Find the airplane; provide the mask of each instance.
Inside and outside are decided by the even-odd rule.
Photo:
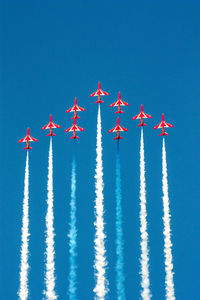
[[[77,137],[76,135],[76,131],[84,131],[84,129],[76,125],[76,119],[74,119],[72,127],[69,128],[65,130],[65,132],[69,132],[73,131],[73,136],[69,138],[72,139],[79,139],[78,135]]]
[[[162,114],[162,119],[161,123],[160,123],[152,129],[157,129],[162,128],[162,133],[158,135],[161,136],[168,135],[168,133],[166,133],[164,128],[167,127],[171,127],[169,128],[173,127],[173,125],[165,122],[164,118],[164,114]]]
[[[27,128],[27,135],[23,138],[18,141],[18,143],[25,142],[27,143],[26,147],[22,149],[25,149],[23,150],[27,149],[31,149],[33,148],[29,146],[29,142],[37,142],[38,140],[30,136],[30,130],[31,129]]]
[[[121,94],[119,91],[118,96],[118,100],[109,106],[111,107],[118,106],[118,111],[115,112],[115,114],[120,113],[125,113],[121,110],[121,106],[128,106],[130,105],[126,102],[124,100],[123,102],[121,98]]]
[[[143,121],[144,118],[151,118],[153,117],[149,115],[145,113],[144,113],[143,109],[143,105],[141,105],[141,112],[139,114],[132,118],[132,120],[139,119],[141,119],[141,123],[137,125],[139,126],[137,127],[142,126],[147,126]]]
[[[101,90],[101,84],[102,83],[98,82],[98,87],[97,91],[91,94],[90,97],[98,96],[98,100],[94,103],[96,104],[97,103],[103,103],[105,102],[101,100],[101,95],[107,96],[110,94]]]
[[[54,128],[60,128],[61,126],[54,123],[53,123],[52,119],[52,115],[50,115],[50,121],[46,126],[42,127],[42,130],[49,129],[50,129],[50,133],[46,135],[49,136],[55,136],[55,135],[52,130]]]
[[[120,136],[119,132],[122,131],[127,131],[129,130],[125,128],[120,125],[119,120],[119,116],[117,119],[117,126],[108,131],[108,133],[115,132],[117,132],[117,136],[113,139],[115,140],[124,139]]]
[[[78,117],[77,115],[77,111],[85,111],[85,109],[78,106],[77,103],[77,99],[75,96],[74,105],[74,106],[66,111],[66,113],[73,112],[74,110],[74,116],[70,119],[80,119],[79,115]]]

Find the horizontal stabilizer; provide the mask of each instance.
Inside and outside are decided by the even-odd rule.
[[[70,137],[70,139],[79,139],[79,137],[77,136],[74,136]]]
[[[169,134],[165,132],[158,135],[160,136],[164,135],[162,136],[167,135]]]
[[[80,119],[80,117],[78,116],[75,117],[74,115],[71,119]]]
[[[124,113],[124,111],[119,110],[121,111],[116,111],[115,114],[120,113]]]
[[[53,132],[48,134],[46,135],[48,136],[56,136]]]
[[[119,137],[115,137],[114,140],[120,139],[124,139],[120,136]]]
[[[24,150],[28,149],[32,149],[32,147],[28,146],[22,149],[24,149]]]
[[[137,125],[138,127],[143,126],[147,126],[147,124],[143,123],[142,125],[141,123]]]
[[[95,103],[95,104],[99,103],[103,103],[105,102],[101,100],[97,100]]]

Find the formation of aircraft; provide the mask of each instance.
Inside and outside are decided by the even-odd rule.
[[[29,146],[29,142],[37,142],[38,140],[30,136],[30,130],[31,129],[27,128],[27,135],[23,138],[18,141],[18,143],[26,142],[27,143],[25,148],[23,148],[24,150],[28,149],[32,149],[33,148]]]
[[[49,129],[50,129],[50,133],[46,135],[49,136],[55,136],[55,135],[52,130],[54,128],[60,128],[61,126],[54,123],[53,124],[52,115],[50,115],[50,122],[46,125],[43,127],[42,126],[42,130]]]
[[[81,118],[76,113],[80,111],[85,111],[85,109],[77,105],[77,97],[74,100],[74,105],[66,111],[66,113],[73,112],[75,113],[71,119],[73,119],[73,125],[65,130],[65,132],[74,132],[70,139],[80,139],[76,134],[77,131],[84,131],[84,128],[80,127],[76,124],[76,120]],[[110,103],[110,107],[116,107],[119,109],[114,114],[118,114],[125,113],[121,110],[121,106],[129,106],[129,104],[121,99],[121,94],[119,91],[117,101],[111,104]],[[117,121],[117,125],[113,128],[108,131],[109,133],[114,132],[118,133],[114,140],[118,140],[123,139],[120,135],[120,131],[128,131],[128,129],[120,125],[120,121],[118,116]],[[152,118],[152,116],[143,112],[143,105],[141,105],[141,109],[140,113],[132,118],[134,120],[140,119],[138,126],[148,126],[144,122],[144,118]],[[173,125],[165,122],[164,118],[164,114],[162,114],[162,118],[161,122],[152,129],[162,129],[161,135],[160,133],[159,136],[164,136],[169,134],[165,132],[165,127],[169,128],[173,127]],[[19,140],[18,143],[26,142],[26,146],[24,150],[32,149],[29,144],[29,142],[37,142],[38,140],[30,136],[30,130],[31,129],[27,128],[27,134],[24,138]],[[110,94],[101,90],[101,85],[99,81],[97,91],[91,94],[90,97],[98,96],[98,100],[94,103],[105,103],[101,100],[101,96],[107,96]],[[55,124],[52,119],[52,115],[50,115],[50,122],[41,129],[43,130],[48,129],[51,131],[46,136],[56,136],[53,132],[53,128],[60,128],[60,125]]]
[[[76,135],[76,131],[84,131],[84,129],[78,126],[77,127],[76,120],[74,117],[73,125],[64,131],[67,132],[73,132],[73,136],[69,138],[72,139],[79,139],[78,135],[77,137]]]
[[[113,128],[108,131],[108,133],[115,132],[117,133],[117,135],[114,139],[114,140],[123,139],[120,135],[120,131],[128,131],[128,129],[121,126],[120,124],[119,117],[117,119],[117,125]]]
[[[164,114],[162,114],[162,119],[161,123],[160,123],[152,129],[157,129],[162,128],[162,133],[158,135],[160,136],[164,135],[168,135],[169,134],[165,132],[165,127],[172,128],[173,126],[174,125],[165,122],[164,118]]]
[[[105,102],[101,100],[101,96],[107,96],[110,94],[106,92],[101,90],[101,84],[99,81],[98,86],[98,88],[96,92],[93,93],[89,96],[92,97],[97,96],[98,98],[98,99],[95,103],[95,104],[99,103],[103,103]]]
[[[147,126],[143,121],[144,118],[151,118],[153,117],[149,115],[145,113],[144,113],[143,109],[143,105],[141,105],[141,110],[139,114],[132,118],[132,120],[139,119],[141,120],[141,123],[137,125],[139,126],[137,127],[142,126]]]
[[[117,101],[111,104],[110,107],[114,107],[117,106],[118,108],[118,109],[115,113],[115,114],[120,113],[125,113],[121,110],[121,106],[128,106],[130,105],[126,102],[124,100],[123,102],[121,98],[121,94],[119,91],[118,96],[118,97]]]

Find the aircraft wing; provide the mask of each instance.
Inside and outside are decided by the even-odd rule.
[[[84,129],[80,127],[75,124],[73,126],[65,130],[65,132],[78,131],[84,131]]]
[[[18,141],[18,143],[24,142],[28,141],[26,140],[27,136],[23,138]]]
[[[39,141],[38,140],[30,136],[29,137],[29,141],[35,142]]]
[[[98,89],[98,90],[90,95],[90,97],[101,95],[105,95],[106,96],[110,94],[106,92],[105,92],[100,89]]]
[[[129,130],[119,125],[117,125],[117,126],[109,130],[108,133],[120,131],[127,131]]]

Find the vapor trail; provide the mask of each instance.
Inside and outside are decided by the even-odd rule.
[[[162,172],[163,176],[162,180],[163,198],[163,206],[164,214],[163,218],[164,226],[164,244],[165,266],[165,270],[166,274],[165,278],[166,292],[166,299],[169,300],[175,300],[174,288],[173,275],[172,250],[171,252],[172,245],[171,241],[170,218],[169,199],[168,192],[167,168],[166,156],[165,141],[164,136],[163,138],[162,159]]]
[[[145,173],[145,169],[144,150],[143,129],[141,126],[141,133],[140,154],[140,227],[141,239],[140,243],[141,251],[141,260],[140,258],[141,266],[141,285],[142,287],[141,296],[143,300],[148,300],[151,298],[150,287],[149,289],[150,284],[149,277],[149,258],[148,241],[147,224],[146,215],[147,217],[146,204],[146,192]]]
[[[29,189],[29,154],[27,149],[26,165],[25,170],[24,189],[23,210],[22,225],[21,236],[22,240],[21,249],[21,254],[20,275],[20,284],[18,293],[19,297],[20,300],[24,300],[28,299],[29,294],[28,285],[28,273],[29,265],[28,261],[29,251],[28,247],[29,241]]]
[[[70,265],[69,280],[69,299],[72,300],[76,300],[77,298],[76,292],[77,286],[76,287],[77,281],[77,265],[76,261],[77,251],[77,239],[76,218],[76,161],[74,156],[72,162],[71,184],[71,191],[70,212],[70,228],[68,236],[69,238],[69,255],[70,253],[69,260]]]
[[[52,300],[57,299],[57,296],[55,292],[55,264],[54,257],[55,253],[54,248],[54,230],[53,223],[54,219],[53,208],[53,164],[52,143],[52,137],[50,137],[49,158],[48,174],[47,193],[47,204],[46,225],[46,261],[45,280],[46,288],[44,292],[45,295],[47,300]]]
[[[108,290],[107,285],[106,274],[106,267],[107,263],[106,258],[105,244],[104,246],[106,236],[104,232],[104,221],[103,214],[104,216],[103,193],[103,175],[102,152],[102,145],[101,124],[101,120],[100,103],[98,108],[97,127],[97,139],[96,152],[97,156],[96,158],[95,181],[95,191],[96,195],[95,204],[95,212],[96,220],[94,224],[95,226],[95,238],[94,242],[95,246],[95,260],[94,265],[96,280],[96,285],[94,289],[95,299],[100,300],[104,300],[106,294]]]
[[[125,281],[124,274],[124,266],[123,247],[124,243],[123,242],[122,218],[122,209],[121,202],[122,198],[121,193],[121,186],[120,163],[119,144],[119,140],[117,144],[116,163],[116,253],[117,257],[116,266],[116,279],[117,295],[117,299],[120,300],[125,300],[125,296],[124,279]]]

